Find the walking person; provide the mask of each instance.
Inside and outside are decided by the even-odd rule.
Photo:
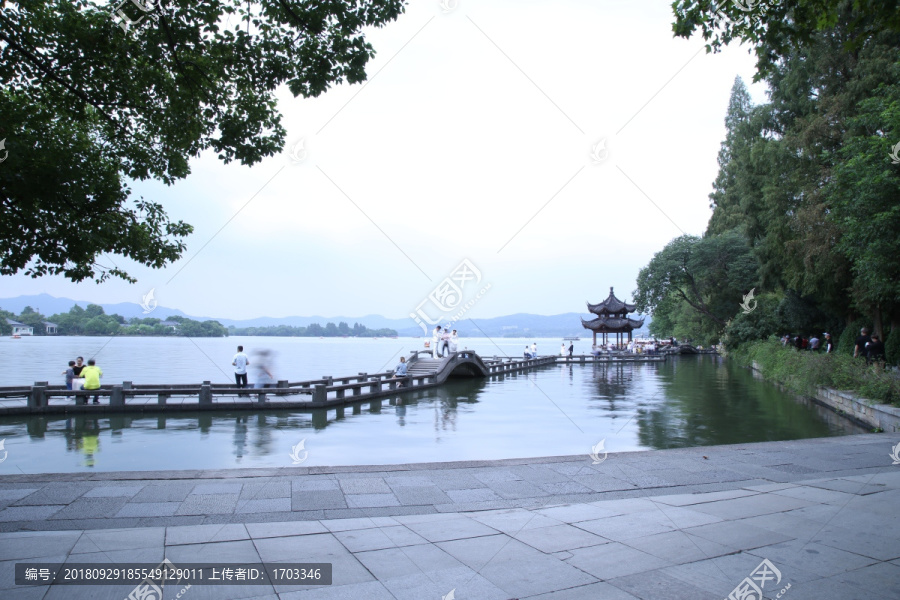
[[[458,351],[458,347],[459,337],[455,328],[450,335],[449,342],[449,352],[454,353]]]
[[[239,345],[237,348],[237,353],[234,355],[232,365],[234,366],[234,370],[236,386],[239,389],[244,389],[248,387],[247,368],[249,364],[249,358],[244,352],[243,346]],[[243,394],[239,394],[239,397],[243,397]]]
[[[532,353],[532,358],[537,358],[537,345],[535,341],[532,345],[531,349]]]
[[[865,327],[861,329],[860,334],[857,338],[855,343],[853,356],[855,358],[859,356],[867,357],[867,346],[871,343],[872,339],[869,335],[869,330]]]
[[[276,383],[272,370],[272,363],[269,350],[258,350],[257,356],[254,360],[255,378],[255,388],[260,389],[274,387]]]
[[[885,347],[883,342],[881,342],[879,336],[875,334],[872,334],[870,342],[867,347],[866,360],[868,364],[876,363],[877,364],[883,364],[885,357]]]
[[[818,351],[820,346],[820,339],[813,335],[809,340],[808,345],[808,349],[811,351]]]
[[[89,359],[86,367],[84,367],[81,373],[85,379],[83,390],[96,390],[100,388],[100,379],[102,376],[102,370],[98,367],[97,367],[94,359]],[[93,404],[99,404],[99,395],[94,395]]]
[[[832,338],[830,334],[826,332],[822,335],[824,335],[824,340],[823,344],[824,344],[825,353],[831,353],[833,350],[833,342]]]
[[[568,349],[568,354],[569,358],[572,358],[573,357],[574,347],[574,343],[570,341],[570,345]]]

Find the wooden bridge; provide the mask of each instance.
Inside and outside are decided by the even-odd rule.
[[[472,351],[463,350],[439,359],[433,358],[430,351],[414,351],[408,357],[408,373],[406,378],[395,378],[393,370],[372,374],[361,372],[354,376],[339,377],[325,376],[319,379],[293,382],[283,380],[268,388],[238,388],[233,384],[216,384],[206,381],[199,384],[135,384],[126,381],[121,384],[103,386],[97,390],[69,391],[63,386],[37,382],[31,386],[0,387],[0,415],[27,414],[68,414],[171,411],[287,409],[317,409],[335,407],[357,402],[378,401],[386,397],[438,387],[451,378],[470,377],[492,377],[521,372],[559,363],[576,364],[638,362],[658,362],[666,360],[666,356],[633,355],[613,352],[599,355],[549,356],[535,358],[483,357]],[[100,404],[90,402],[95,396],[99,397]]]

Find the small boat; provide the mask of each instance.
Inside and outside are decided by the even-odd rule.
[[[564,337],[563,340],[566,341],[579,341],[580,339],[580,337],[576,336],[572,337]]]
[[[13,339],[21,339],[21,336],[17,334],[10,337]]]

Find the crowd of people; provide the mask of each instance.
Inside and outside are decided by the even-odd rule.
[[[875,362],[883,364],[885,360],[885,347],[883,342],[877,334],[870,335],[868,328],[862,328],[855,342],[853,352],[854,358],[861,357],[865,359],[867,364]],[[791,346],[798,350],[829,353],[834,352],[834,342],[831,335],[826,332],[821,339],[813,335],[808,338],[802,335],[793,336],[787,333],[780,339],[784,347]]]
[[[97,366],[94,359],[89,359],[85,366],[83,357],[80,356],[73,360],[68,361],[68,368],[61,373],[65,376],[66,389],[70,391],[87,390],[96,390],[101,387],[100,382],[102,375],[102,370]],[[94,405],[99,403],[99,395],[94,395],[93,401]]]
[[[449,354],[457,352],[459,341],[457,330],[453,329],[451,332],[449,324],[444,329],[439,325],[435,327],[432,333],[431,347],[434,358],[442,358]]]

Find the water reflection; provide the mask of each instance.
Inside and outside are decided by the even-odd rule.
[[[0,418],[0,439],[6,438],[11,457],[0,466],[0,473],[111,470],[291,466],[290,448],[306,438],[309,460],[303,465],[382,464],[576,454],[603,438],[611,451],[794,439],[863,432],[828,410],[794,398],[715,357],[704,356],[646,364],[618,363],[550,366],[536,371],[479,379],[455,379],[438,388],[332,408],[307,411],[290,410],[149,413],[111,416],[17,416]]]
[[[100,442],[99,438],[101,429],[98,419],[90,418],[75,419],[71,418],[66,420],[65,433],[66,450],[70,452],[76,452],[83,454],[81,465],[91,468],[95,466]],[[80,421],[77,425],[74,421]]]

